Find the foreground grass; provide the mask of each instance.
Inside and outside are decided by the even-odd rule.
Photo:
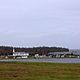
[[[58,63],[60,64],[56,63],[21,63],[16,62],[14,63],[0,63],[0,80],[80,80],[80,64],[62,64]]]

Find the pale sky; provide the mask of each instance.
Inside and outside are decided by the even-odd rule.
[[[0,45],[12,46],[30,47],[37,46],[56,46],[61,47],[72,48],[72,49],[76,48],[80,49],[80,30],[80,0],[0,0]]]

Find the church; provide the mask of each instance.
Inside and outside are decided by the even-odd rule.
[[[22,52],[16,52],[14,48],[13,49],[13,58],[16,59],[16,58],[19,59],[17,58],[21,59],[24,58],[22,59],[27,58],[28,58],[29,54],[30,53]]]

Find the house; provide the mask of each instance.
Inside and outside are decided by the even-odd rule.
[[[13,51],[13,55],[14,59],[17,58],[24,58],[22,59],[27,58],[28,58],[29,54],[30,53],[22,52],[15,52],[14,48]]]
[[[71,52],[51,52],[47,54],[49,55],[47,56],[54,58],[63,58],[67,55],[69,55],[70,58]]]
[[[35,56],[35,58],[39,58],[39,54],[35,54],[34,58]]]
[[[36,53],[34,57],[37,58],[46,58],[48,56],[45,55],[37,54]]]

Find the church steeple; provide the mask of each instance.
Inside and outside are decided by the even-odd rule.
[[[13,54],[15,51],[14,46],[13,48]]]

